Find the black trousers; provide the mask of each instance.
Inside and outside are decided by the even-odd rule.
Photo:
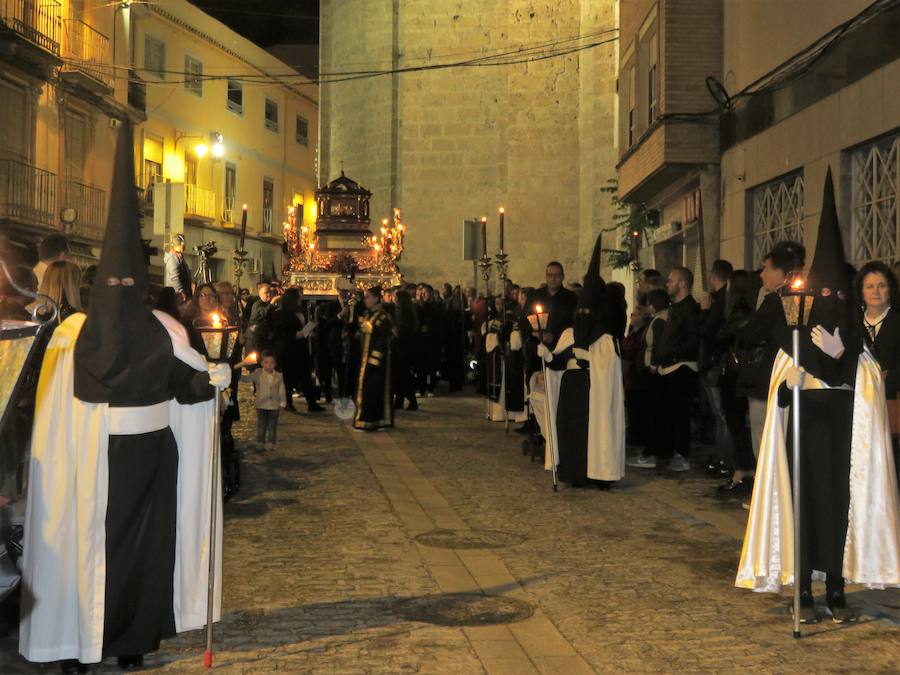
[[[724,417],[734,453],[733,458],[734,468],[741,471],[755,471],[756,459],[753,450],[751,433],[747,422],[748,404],[746,397],[736,395],[736,379],[731,377],[723,377],[720,383],[721,400]]]
[[[675,452],[687,458],[690,454],[692,411],[693,398],[697,387],[697,372],[686,366],[682,366],[673,372],[660,376],[663,400],[661,405],[664,439],[659,445],[655,455],[665,458],[672,457]]]

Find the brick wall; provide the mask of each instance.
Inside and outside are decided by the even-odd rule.
[[[392,176],[392,78],[388,76],[324,86],[322,96],[322,179],[338,174],[342,159],[347,173],[373,191],[372,219],[379,219],[389,212],[392,183],[409,230],[402,268],[410,279],[472,282],[472,265],[462,260],[462,221],[485,214],[489,217],[489,251],[497,250],[497,207],[507,208],[506,249],[511,257],[510,276],[519,283],[539,283],[547,260],[558,257],[567,267],[570,278],[581,275],[597,232],[611,220],[608,196],[598,190],[614,175],[615,43],[566,56],[511,66],[451,69],[401,74],[396,81],[398,163]],[[400,67],[447,61],[446,54],[468,57],[597,31],[614,25],[613,0],[546,0],[542,2],[458,0],[452,3],[397,3]],[[322,72],[391,67],[392,0],[322,0]]]

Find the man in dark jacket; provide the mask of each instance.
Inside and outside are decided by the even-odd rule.
[[[727,285],[733,271],[732,264],[724,260],[716,260],[712,263],[708,276],[710,292],[703,297],[700,303],[701,313],[701,338],[699,367],[701,387],[710,411],[715,434],[716,461],[710,465],[711,470],[718,471],[724,463],[724,459],[732,456],[727,428],[721,402],[722,398],[719,384],[722,357],[727,347],[727,341],[721,339],[718,334],[725,322]]]
[[[551,261],[546,267],[545,274],[546,286],[536,291],[529,311],[535,312],[535,305],[540,305],[549,313],[547,329],[544,333],[544,342],[551,350],[555,345],[563,330],[573,325],[575,312],[578,300],[576,294],[563,286],[565,276],[562,264],[556,261]]]
[[[655,340],[651,362],[661,377],[661,387],[665,404],[661,411],[663,428],[670,430],[667,440],[659,449],[661,455],[670,457],[669,469],[673,471],[687,471],[690,467],[687,459],[690,453],[692,409],[692,401],[696,390],[700,341],[700,307],[691,294],[694,274],[686,267],[676,267],[668,275],[666,288],[672,302],[668,310],[667,321],[658,341]],[[649,462],[655,467],[655,457],[648,457]]]
[[[270,284],[266,282],[260,282],[257,286],[258,297],[250,307],[247,323],[245,338],[246,352],[255,351],[259,352],[270,347],[272,338],[272,325],[271,321],[273,309],[271,301],[272,294]]]
[[[784,311],[779,291],[786,283],[790,274],[803,268],[805,261],[805,249],[800,243],[787,241],[776,244],[765,257],[760,275],[762,285],[755,312],[745,326],[737,332],[736,339],[741,361],[736,392],[738,396],[747,396],[754,455],[758,457],[766,410],[766,406],[772,369],[779,346],[776,336],[778,328],[786,325]]]

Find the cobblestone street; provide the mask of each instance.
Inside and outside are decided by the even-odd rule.
[[[863,614],[859,623],[837,626],[828,621],[805,629],[805,639],[793,641],[785,598],[735,590],[733,584],[745,513],[736,501],[722,502],[712,496],[715,486],[697,471],[679,475],[633,470],[615,491],[551,489],[550,477],[520,452],[520,437],[484,420],[482,400],[471,397],[425,399],[418,413],[399,412],[395,430],[372,434],[354,433],[331,415],[283,415],[278,450],[267,453],[245,452],[243,489],[226,507],[223,621],[217,625],[216,671],[231,673],[292,672],[584,673],[621,671],[900,672],[900,593],[849,589],[848,599]],[[198,630],[169,641],[147,660],[148,669],[170,672],[201,672],[205,634]],[[42,672],[11,655],[15,644],[7,638],[0,661],[2,672]],[[245,443],[255,417],[249,411],[236,430]],[[117,672],[112,659],[93,672]]]

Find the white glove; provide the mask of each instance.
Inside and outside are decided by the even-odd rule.
[[[576,359],[590,361],[590,354],[587,350],[580,348],[573,348],[573,355]]]
[[[543,344],[539,344],[537,349],[537,353],[540,358],[547,362],[552,361],[553,356],[549,349]]]
[[[512,351],[518,351],[522,349],[523,344],[521,332],[518,330],[511,331],[509,344]]]
[[[793,389],[798,387],[802,389],[805,382],[806,372],[802,367],[798,368],[791,365],[787,371],[785,381],[788,388]]]
[[[208,365],[209,380],[210,384],[219,390],[223,390],[229,387],[231,382],[231,369],[229,365],[225,363],[211,364]]]
[[[814,345],[830,357],[837,359],[843,355],[845,348],[839,333],[839,328],[836,328],[833,335],[826,330],[820,325],[816,325],[811,332],[811,339]]]

